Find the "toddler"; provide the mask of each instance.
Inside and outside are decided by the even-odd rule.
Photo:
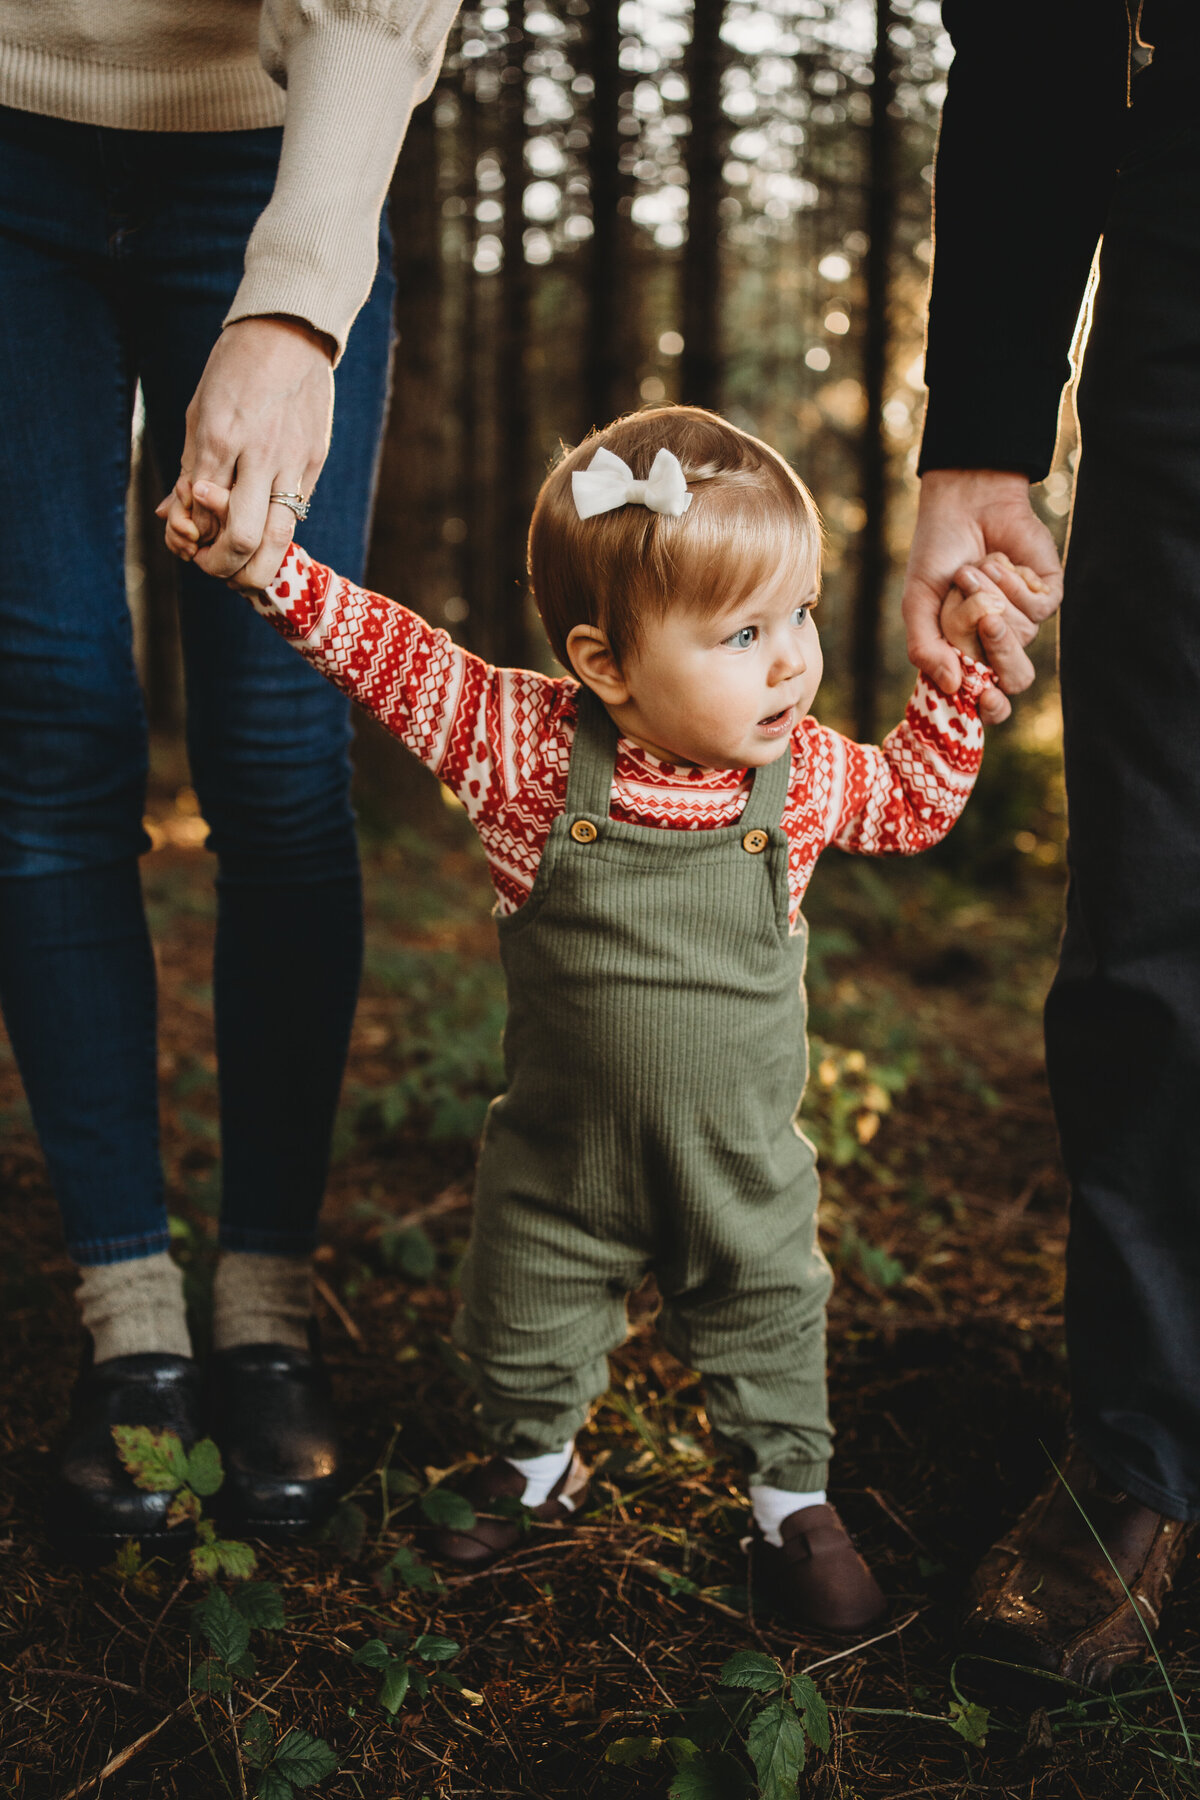
[[[460,1484],[478,1514],[472,1530],[441,1532],[439,1550],[454,1563],[480,1567],[518,1540],[507,1499],[522,1501],[539,1520],[568,1523],[587,1495],[588,1472],[574,1445],[591,1403],[608,1387],[607,1356],[626,1335],[625,1298],[652,1270],[663,1302],[658,1327],[673,1355],[702,1375],[712,1429],[740,1453],[748,1473],[756,1566],[800,1625],[858,1632],[883,1610],[883,1597],[825,1494],[831,1438],[825,1383],[825,1309],[832,1276],[816,1242],[818,1186],[813,1149],[794,1121],[806,1075],[803,892],[826,845],[877,855],[912,853],[940,841],[965,805],[981,758],[982,732],[975,704],[989,671],[967,654],[962,690],[947,698],[922,677],[902,722],[880,748],[853,744],[811,717],[823,663],[816,625],[822,531],[813,501],[790,467],[764,444],[706,411],[670,406],[623,418],[563,457],[539,492],[528,543],[533,595],[565,677],[489,666],[403,607],[344,581],[293,545],[256,606],[309,661],[374,714],[456,793],[482,839],[491,871],[509,1004],[504,1046],[508,1085],[487,1116],[455,1339],[473,1369],[482,1435],[492,1454]],[[945,634],[966,652],[999,597],[952,593],[942,613]],[[168,540],[186,555],[198,536],[176,501]],[[220,517],[228,496],[206,484],[196,497]]]

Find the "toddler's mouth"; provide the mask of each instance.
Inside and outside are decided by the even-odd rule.
[[[758,724],[763,727],[777,726],[790,716],[793,708],[788,707],[759,720]]]

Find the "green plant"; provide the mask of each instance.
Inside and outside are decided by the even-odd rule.
[[[246,1763],[256,1772],[256,1793],[259,1800],[290,1800],[296,1790],[307,1788],[337,1771],[339,1764],[336,1755],[328,1744],[296,1728],[289,1729],[277,1742],[266,1714],[255,1711],[243,1729],[241,1744]]]
[[[440,1666],[459,1655],[460,1645],[453,1640],[437,1634],[425,1633],[413,1638],[398,1630],[388,1628],[382,1637],[372,1638],[358,1648],[352,1659],[356,1666],[378,1672],[381,1677],[377,1698],[382,1709],[394,1718],[411,1691],[424,1700],[434,1686],[460,1693],[475,1703],[480,1698],[448,1670]]]
[[[197,1542],[189,1554],[193,1575],[209,1581],[219,1574],[244,1580],[255,1572],[256,1556],[249,1544],[219,1536],[213,1522],[203,1516],[203,1501],[218,1492],[225,1477],[219,1452],[212,1439],[202,1439],[187,1452],[177,1434],[167,1431],[156,1432],[145,1426],[113,1426],[112,1434],[119,1458],[139,1489],[152,1492],[169,1492],[173,1497],[165,1521],[170,1528],[190,1519],[195,1525]]]
[[[823,1160],[839,1168],[868,1160],[867,1147],[873,1142],[898,1093],[903,1093],[913,1076],[912,1057],[895,1057],[891,1062],[868,1062],[862,1050],[848,1050],[815,1037],[810,1040],[813,1075],[806,1090],[801,1116],[802,1127],[813,1140]]]
[[[193,1610],[193,1623],[207,1644],[211,1655],[193,1667],[190,1685],[198,1691],[213,1694],[228,1694],[234,1678],[250,1679],[256,1672],[257,1662],[249,1647],[252,1628],[274,1633],[284,1625],[284,1607],[278,1589],[270,1583],[246,1583],[229,1592],[215,1584]]]

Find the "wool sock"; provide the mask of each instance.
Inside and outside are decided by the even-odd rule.
[[[782,1547],[781,1524],[796,1511],[826,1503],[826,1489],[805,1493],[779,1489],[768,1485],[756,1486],[752,1485],[749,1490],[755,1520],[767,1543],[775,1547]]]
[[[308,1322],[312,1310],[310,1257],[279,1256],[233,1251],[220,1252],[213,1288],[213,1348],[218,1351],[250,1344],[277,1344],[300,1350],[309,1349]]]
[[[526,1478],[526,1487],[521,1499],[526,1507],[537,1507],[547,1499],[551,1490],[572,1462],[575,1446],[573,1439],[561,1450],[526,1458],[506,1457],[507,1462]]]
[[[152,1352],[192,1357],[183,1299],[182,1272],[165,1251],[113,1263],[81,1266],[77,1299],[83,1324],[92,1337],[96,1364],[119,1356]]]

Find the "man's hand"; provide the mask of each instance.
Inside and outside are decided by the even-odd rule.
[[[942,634],[939,621],[943,601],[952,584],[968,595],[981,590],[980,572],[1003,598],[1003,614],[983,617],[980,628],[983,649],[996,674],[999,687],[989,685],[980,699],[980,714],[987,723],[999,723],[1012,712],[1006,695],[1021,692],[1031,684],[1035,673],[1024,648],[1062,601],[1062,571],[1053,538],[1033,512],[1024,475],[986,470],[938,470],[924,476],[903,601],[910,660],[948,694],[956,691],[962,678],[958,655]]]
[[[240,320],[226,327],[214,347],[186,417],[186,440],[175,495],[196,526],[195,564],[206,572],[225,581],[240,573],[239,586],[260,589],[272,578],[291,538],[295,519],[286,507],[268,504],[271,491],[311,494],[328,452],[333,403],[333,376],[329,340],[299,320],[257,317]],[[200,505],[193,487],[202,480],[231,491],[224,522]]]

